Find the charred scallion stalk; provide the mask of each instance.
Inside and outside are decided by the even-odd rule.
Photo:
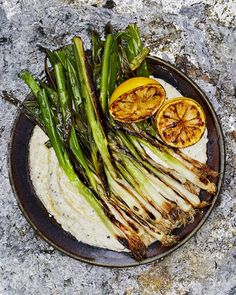
[[[105,114],[107,110],[107,105],[108,95],[107,91],[108,87],[108,80],[109,74],[110,60],[112,44],[114,40],[112,34],[108,34],[105,41],[104,50],[102,61],[101,79],[100,90],[100,96],[99,98],[102,109],[104,113]]]
[[[171,232],[171,225],[168,221],[163,219],[159,211],[154,211],[152,207],[150,210],[151,205],[147,202],[145,202],[142,198],[134,189],[129,183],[124,180],[120,180],[116,181],[110,176],[107,170],[109,186],[111,186],[113,198],[113,202],[117,204],[122,208],[123,212],[125,209],[126,215],[129,213],[129,218],[135,222],[138,222],[143,229],[160,241],[168,234]],[[155,212],[153,215],[152,211]],[[162,232],[162,235],[159,233]]]
[[[108,143],[101,122],[98,111],[97,101],[90,77],[89,78],[88,67],[84,51],[82,41],[78,36],[73,38],[78,73],[81,87],[81,91],[84,101],[85,109],[90,127],[91,128],[94,140],[104,162],[107,168],[114,177],[116,177],[116,172],[113,165],[112,161],[111,156],[108,149]]]
[[[99,35],[96,31],[93,31],[92,34],[92,57],[91,56],[92,61],[92,65],[93,79],[95,86],[96,90],[98,91],[100,90],[101,76],[102,58],[102,54],[104,46],[104,41],[102,41]]]
[[[136,24],[131,24],[125,30],[126,34],[124,38],[126,42],[126,52],[129,62],[131,65],[131,67],[136,69],[137,76],[140,76],[149,77],[149,73],[145,58],[149,52],[146,48],[144,51],[140,35],[139,30]]]
[[[150,143],[155,146],[159,149],[169,154],[180,161],[187,168],[194,172],[195,174],[200,175],[203,177],[213,177],[213,178],[218,176],[217,172],[211,169],[205,164],[193,159],[187,155],[183,153],[180,149],[170,147],[163,143],[159,137],[158,137],[153,128],[150,124],[146,124],[145,122],[141,122],[137,124],[133,124],[131,128],[135,130],[136,134],[138,133],[142,133],[142,136]]]
[[[73,100],[75,111],[78,112],[79,108],[79,106],[81,103],[82,102],[81,95],[79,87],[79,83],[76,70],[73,65],[69,59],[67,59],[67,64],[68,74],[72,91],[73,95]]]
[[[23,103],[24,108],[28,113],[33,121],[35,121],[45,132],[45,129],[44,122],[42,121],[40,109],[38,104],[37,103],[37,107],[32,108],[32,102],[28,101],[27,101]],[[27,71],[25,70],[20,73],[20,77],[30,89],[36,99],[38,95],[41,89],[39,85],[32,75]],[[52,110],[50,110],[51,112],[52,115]],[[29,105],[30,103],[31,105],[31,106]]]
[[[62,114],[63,120],[66,127],[67,124],[67,128],[70,128],[71,124],[70,119],[71,121],[71,114],[70,110],[71,106],[71,102],[66,88],[66,84],[64,74],[63,67],[61,63],[57,63],[56,65],[55,63],[55,72],[57,87],[58,94],[60,107],[60,111]]]
[[[161,180],[178,193],[184,198],[190,202],[194,207],[198,207],[200,204],[200,200],[198,196],[190,191],[180,182],[176,180],[176,175],[177,174],[173,174],[175,177],[171,177],[171,171],[167,169],[166,169],[160,165],[151,165],[149,160],[151,159],[147,154],[145,150],[140,147],[139,152],[139,156],[140,154],[142,158],[141,163],[151,172],[155,175]]]
[[[64,131],[69,132],[69,146],[71,149],[74,155],[80,164],[84,169],[91,185],[96,192],[97,190],[97,184],[93,174],[88,166],[87,162],[79,143],[78,140],[75,130],[72,116],[71,103],[66,87],[66,84],[62,66],[61,64],[56,64],[55,67],[55,71],[58,91],[59,95],[60,109],[62,113],[63,117],[63,122],[65,125]],[[70,130],[67,129],[70,128]]]
[[[74,170],[71,162],[58,132],[51,114],[51,107],[45,89],[40,89],[39,87],[36,98],[39,104],[46,131],[61,167],[64,171],[68,178],[78,190],[79,195],[83,196],[100,218],[111,234],[129,249],[130,249],[137,260],[142,260],[146,254],[146,246],[135,231],[131,228],[127,222],[112,204],[106,204],[106,195],[102,194],[100,197],[94,195],[91,191],[78,177]],[[29,73],[25,77],[29,86],[35,90],[39,86],[37,83]]]
[[[27,71],[22,71],[20,74],[20,78],[24,81],[26,85],[30,87],[30,89],[35,97],[37,98],[38,94],[41,89],[37,82],[36,81],[31,74]]]
[[[142,63],[148,55],[150,51],[148,48],[143,48],[143,49],[130,63],[130,69],[133,71],[137,69]]]
[[[154,156],[157,161],[166,167],[172,169],[188,181],[194,185],[210,193],[215,193],[216,189],[215,183],[211,181],[210,178],[203,174],[206,172],[196,168],[191,169],[186,165],[185,160],[181,160],[179,157],[175,156],[175,150],[167,146],[158,140],[152,137],[145,132],[139,129],[137,130],[132,127],[123,126],[122,128],[128,133],[132,136],[135,136],[139,143],[149,151],[151,152],[150,156],[152,157]],[[189,161],[188,163],[190,166],[191,164]],[[135,128],[138,128],[137,124]]]
[[[48,97],[53,106],[56,108],[58,107],[58,95],[56,91],[49,87],[46,83],[42,82],[41,85],[46,91]]]
[[[201,175],[202,174],[196,174],[185,166],[184,163],[174,157],[170,154],[164,151],[162,151],[155,146],[152,145],[148,142],[142,139],[140,139],[140,141],[142,145],[147,147],[151,152],[155,154],[155,156],[159,159],[164,163],[170,168],[175,170],[176,171],[186,179],[198,187],[207,191],[210,193],[215,193],[216,189],[215,184],[208,179],[206,179],[202,180]]]
[[[81,182],[74,171],[66,151],[64,148],[57,131],[54,124],[53,120],[51,116],[50,107],[45,90],[41,90],[37,97],[40,107],[42,113],[42,117],[47,131],[47,134],[50,140],[55,152],[60,165],[64,171],[68,178],[74,185],[78,190],[79,194],[82,195],[95,211],[98,216],[100,217],[103,222],[112,233],[116,232],[111,222],[105,213],[103,208],[99,202],[87,186]]]

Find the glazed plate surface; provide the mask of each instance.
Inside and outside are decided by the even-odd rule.
[[[112,267],[125,267],[138,265],[148,263],[161,258],[172,252],[189,240],[203,224],[211,212],[219,195],[223,180],[224,175],[225,157],[223,136],[219,121],[211,104],[206,96],[193,81],[172,65],[158,58],[153,57],[149,57],[148,60],[149,67],[153,76],[164,80],[179,90],[183,96],[189,97],[194,99],[200,103],[204,109],[207,119],[208,138],[207,151],[208,165],[213,169],[219,172],[219,176],[216,180],[217,192],[213,199],[208,193],[201,191],[200,196],[202,200],[211,201],[210,205],[202,209],[195,217],[194,222],[181,229],[176,230],[175,233],[179,238],[179,243],[171,247],[164,247],[157,241],[148,248],[147,258],[141,262],[137,262],[131,257],[129,253],[113,251],[92,246],[79,242],[72,236],[63,230],[59,224],[48,213],[38,198],[36,194],[30,178],[28,158],[29,152],[29,142],[35,125],[27,118],[23,112],[19,112],[14,124],[12,131],[12,135],[9,152],[9,162],[10,180],[20,208],[27,220],[40,236],[55,248],[74,258],[91,264]]]

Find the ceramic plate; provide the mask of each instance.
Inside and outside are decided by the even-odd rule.
[[[222,131],[216,114],[211,104],[206,96],[192,80],[187,77],[174,66],[158,58],[150,57],[148,60],[149,66],[154,76],[162,79],[171,84],[181,92],[183,96],[193,98],[201,104],[205,111],[207,119],[208,136],[207,153],[208,159],[207,164],[213,169],[219,172],[219,176],[216,181],[217,189],[217,193],[213,198],[210,206],[204,208],[196,215],[194,223],[188,225],[184,228],[179,229],[174,232],[180,237],[178,244],[171,247],[164,247],[157,241],[148,248],[147,258],[141,262],[136,261],[127,253],[108,250],[88,245],[78,241],[73,237],[62,229],[60,225],[50,216],[38,198],[35,192],[30,178],[28,157],[29,155],[29,142],[35,125],[25,116],[23,112],[19,112],[13,127],[10,148],[9,161],[10,179],[21,210],[26,218],[39,235],[51,245],[66,254],[76,259],[89,263],[97,265],[113,267],[125,267],[148,263],[161,258],[172,252],[189,240],[203,224],[211,212],[219,195],[223,180],[224,172],[224,145]],[[210,195],[201,190],[201,199],[210,200]]]

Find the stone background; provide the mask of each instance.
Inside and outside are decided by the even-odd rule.
[[[225,184],[218,205],[204,226],[189,242],[162,261],[139,267],[126,269],[112,269],[100,268],[81,263],[63,255],[52,248],[38,237],[30,227],[19,210],[8,179],[7,153],[11,127],[15,117],[16,111],[14,107],[0,100],[0,255],[0,295],[27,294],[40,294],[44,295],[55,294],[92,294],[123,294],[199,295],[236,295],[236,268],[235,264],[236,252],[235,241],[236,177],[235,173],[236,163],[236,98],[236,36],[235,32],[236,14],[236,5],[234,0],[210,0],[206,1],[188,0],[168,1],[136,0],[81,1],[59,0],[0,0],[0,96],[3,90],[10,91],[22,101],[28,91],[17,75],[23,69],[27,68],[34,74],[39,75],[43,64],[43,55],[37,50],[37,45],[47,46],[53,49],[69,42],[72,36],[76,34],[81,35],[88,45],[88,29],[94,27],[101,32],[108,20],[118,29],[124,28],[129,22],[138,22],[145,44],[151,47],[152,53],[175,64],[192,78],[206,93],[213,104],[222,124],[226,145],[227,159]]]

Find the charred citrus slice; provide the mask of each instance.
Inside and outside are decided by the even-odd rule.
[[[160,84],[159,82],[153,79],[144,77],[136,77],[128,80],[119,85],[114,92],[111,97],[109,107],[109,111],[112,117],[116,120],[124,123],[128,123],[137,122],[145,120],[155,114],[165,100],[166,96],[164,88]]]
[[[192,99],[184,97],[179,97],[168,101],[162,106],[158,112],[156,117],[156,121],[157,129],[163,141],[167,144],[173,147],[182,148],[193,145],[200,140],[203,134],[206,127],[206,118],[204,112],[202,108],[197,102]]]

